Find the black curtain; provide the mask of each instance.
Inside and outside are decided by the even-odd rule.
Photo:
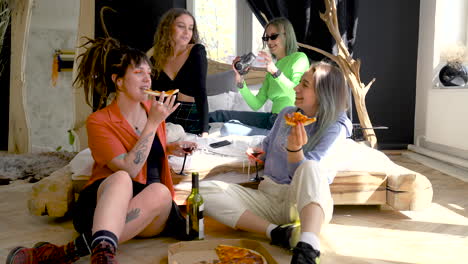
[[[310,45],[331,53],[336,54],[335,49],[335,42],[324,22],[320,18],[319,13],[325,10],[324,0],[247,0],[248,4],[255,15],[264,27],[268,21],[276,17],[285,17],[290,20],[294,28],[298,42]],[[357,0],[337,0],[337,10],[339,29],[343,39],[347,45],[350,52],[352,53],[355,40],[358,19],[357,16]],[[324,56],[316,52],[300,48],[302,52],[306,53],[310,60],[315,61],[322,60]]]
[[[127,0],[100,0],[95,2],[95,37],[105,37],[101,19],[101,9],[104,7],[111,7],[114,11],[108,9],[104,10],[103,15],[104,24],[110,36],[118,40],[123,44],[127,45],[145,52],[149,50],[152,46],[157,26],[162,15],[168,10],[175,7],[182,8],[186,8],[186,0],[167,0],[163,1],[147,0],[140,0],[135,2],[131,2]],[[99,104],[99,97],[94,95],[93,100],[94,111]]]
[[[106,6],[115,10],[115,12],[109,10],[105,10],[103,18],[106,27],[110,36],[117,39],[122,43],[141,50],[145,52],[151,48],[153,44],[154,36],[159,20],[164,13],[171,8],[175,7],[186,8],[185,0],[167,0],[163,1],[147,0],[140,0],[135,2],[131,2],[127,0],[100,0],[95,2],[95,37],[104,37],[104,33],[101,24],[100,12],[102,7]]]

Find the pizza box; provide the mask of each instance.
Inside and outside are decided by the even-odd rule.
[[[203,263],[204,260],[208,263],[213,263],[215,260],[219,260],[217,255],[214,249],[220,244],[241,247],[251,249],[263,255],[263,257],[267,260],[268,264],[278,264],[267,250],[257,241],[245,239],[220,239],[218,240],[208,240],[198,241],[180,242],[170,245],[168,249],[168,264],[186,264]]]

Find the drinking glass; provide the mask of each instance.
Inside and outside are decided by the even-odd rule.
[[[184,173],[184,169],[186,161],[187,155],[192,153],[194,149],[195,149],[193,145],[187,143],[183,143],[181,146],[184,152],[184,158],[181,170],[178,174],[177,172],[178,175],[186,176],[189,174]]]
[[[259,177],[258,172],[258,162],[263,162],[257,158],[259,156],[265,152],[261,150],[256,148],[249,147],[246,152],[247,156],[253,159],[254,159],[255,163],[256,176],[252,178],[250,178],[250,181],[254,181],[258,182],[264,179],[262,178],[264,177]]]

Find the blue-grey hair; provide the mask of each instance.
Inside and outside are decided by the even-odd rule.
[[[266,29],[271,25],[275,26],[278,30],[279,32],[277,33],[284,33],[285,45],[285,50],[286,56],[298,51],[298,46],[296,37],[294,29],[292,25],[289,20],[283,17],[279,17],[273,19],[267,23],[268,24],[265,26],[265,30],[263,34],[264,37],[266,33]],[[263,42],[265,49],[265,46],[266,42]],[[271,55],[275,57],[273,54]]]
[[[314,148],[332,124],[334,124],[338,119],[342,112],[346,111],[349,107],[349,94],[345,78],[342,72],[338,67],[326,62],[319,62],[312,64],[309,70],[313,72],[312,76],[313,80],[311,80],[314,85],[318,108],[316,117],[317,119],[316,123],[317,129],[316,133],[310,138],[304,148],[309,150]]]

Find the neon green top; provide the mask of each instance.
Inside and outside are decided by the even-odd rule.
[[[295,92],[293,88],[299,83],[302,76],[310,67],[309,61],[305,53],[299,52],[295,52],[277,61],[275,65],[282,73],[277,79],[273,78],[271,74],[267,74],[257,95],[254,95],[247,86],[245,82],[243,87],[240,91],[240,93],[249,106],[255,111],[262,107],[266,102],[268,98],[273,102],[271,112],[277,114],[284,108],[288,106],[294,106],[295,98]]]

